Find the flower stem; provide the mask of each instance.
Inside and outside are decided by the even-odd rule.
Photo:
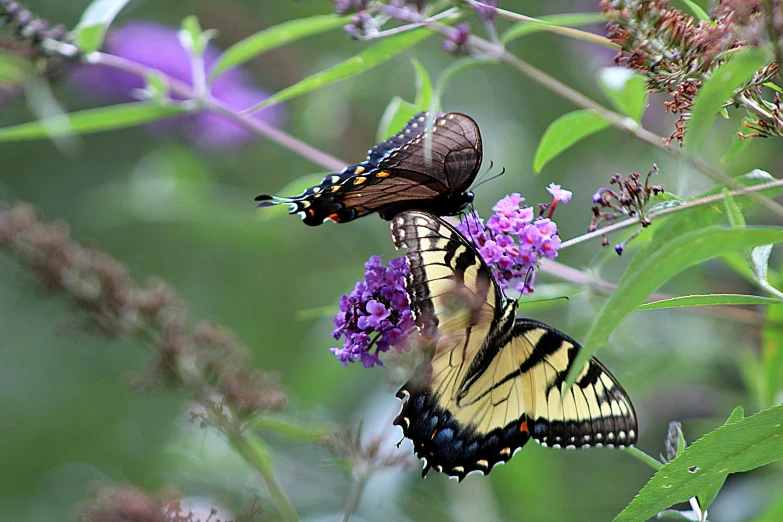
[[[355,478],[351,493],[346,502],[345,513],[344,512],[343,522],[348,522],[357,509],[363,493],[366,487],[369,478],[369,474],[361,471]]]
[[[523,23],[530,23],[542,25],[544,30],[559,34],[582,41],[584,41],[619,50],[619,46],[607,38],[593,33],[573,28],[549,24],[542,20],[499,8],[489,6],[475,0],[466,0],[466,2],[475,8],[480,3],[482,7],[489,8],[493,8],[498,16],[514,22]]]
[[[262,136],[329,170],[341,170],[347,163],[318,149],[282,131],[258,118],[245,117],[232,109],[227,105],[210,94],[206,94],[203,100],[203,106],[236,122],[250,131]],[[166,75],[155,69],[121,57],[101,52],[93,52],[83,58],[87,63],[104,65],[110,67],[143,77],[153,73],[163,75],[168,83],[171,91],[186,98],[193,98],[195,94],[192,87],[186,83]]]
[[[285,520],[292,522],[298,521],[298,516],[293,506],[287,496],[278,483],[276,479],[272,462],[271,452],[263,440],[256,436],[249,437],[235,432],[227,432],[232,445],[245,459],[251,465],[260,473],[265,483],[270,496]]]
[[[631,446],[624,448],[625,452],[630,454],[639,460],[647,464],[651,467],[657,471],[663,467],[663,464],[656,459],[634,446]]]

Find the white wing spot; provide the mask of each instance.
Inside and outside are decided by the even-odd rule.
[[[306,213],[303,211],[301,211],[297,213],[301,218],[303,221],[306,217]]]

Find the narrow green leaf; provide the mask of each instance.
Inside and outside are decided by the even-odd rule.
[[[420,62],[414,58],[411,60],[416,74],[416,97],[413,103],[408,102],[398,96],[393,97],[386,109],[380,121],[377,134],[377,141],[383,141],[403,127],[412,116],[419,112],[428,110],[431,106],[433,97],[433,87],[430,77]]]
[[[74,112],[67,114],[65,118],[55,118],[25,123],[9,127],[0,128],[0,141],[16,141],[42,139],[52,136],[66,136],[74,133],[83,134],[119,129],[138,125],[182,114],[187,111],[176,105],[163,106],[144,102],[136,102]]]
[[[698,494],[698,498],[700,507],[703,512],[708,509],[722,488],[727,476],[719,478]],[[725,424],[728,425],[740,421],[744,419],[744,410],[741,406],[737,406],[733,411]]]
[[[609,122],[591,110],[580,110],[563,115],[549,125],[540,141],[534,158],[533,169],[535,173],[539,173],[545,164],[579,141],[609,126]]]
[[[74,30],[76,34],[76,42],[81,52],[85,54],[91,52],[99,50],[102,46],[106,32],[115,18],[130,0],[93,0],[82,15],[81,19]]]
[[[749,81],[757,70],[769,62],[768,54],[764,49],[749,47],[736,52],[732,59],[717,68],[709,79],[705,81],[694,101],[691,117],[688,123],[685,137],[684,150],[687,154],[694,155],[698,154],[706,139],[709,131],[717,114],[723,106],[727,102],[734,96],[736,90]]]
[[[638,307],[636,311],[644,311],[677,308],[703,306],[732,305],[783,305],[783,300],[752,295],[734,294],[710,294],[706,295],[693,295],[671,298],[643,304]]]
[[[783,93],[783,89],[779,86],[772,82],[765,82],[763,85],[777,92],[782,93]]]
[[[725,188],[722,190],[724,197],[724,202],[730,224],[734,227],[745,227],[746,225],[745,219],[739,206],[731,195],[729,189]]]
[[[384,39],[372,47],[346,60],[335,66],[312,75],[291,86],[287,87],[253,107],[243,112],[252,114],[265,107],[295,98],[313,90],[329,85],[348,78],[370,69],[390,59],[432,35],[431,31],[426,28],[421,28]]]
[[[568,381],[570,385],[578,372],[573,370],[581,368],[598,347],[606,343],[612,331],[656,290],[670,279],[689,267],[728,252],[765,244],[783,242],[783,229],[776,227],[750,227],[742,229],[728,229],[720,227],[703,228],[672,238],[663,248],[647,253],[647,257],[635,264],[634,270],[628,268],[621,279],[617,288],[601,309],[587,336],[584,345],[572,366]]]
[[[690,9],[698,21],[710,21],[710,17],[697,3],[692,0],[682,0]]]
[[[270,417],[266,416],[258,416],[249,423],[249,428],[266,431],[273,431],[293,440],[301,442],[312,442],[320,440],[334,432],[334,428],[330,428],[325,426],[306,426],[281,416]]]
[[[623,113],[639,123],[646,107],[647,93],[647,81],[644,76],[624,67],[606,67],[599,72],[599,85],[615,107]]]
[[[574,13],[572,14],[567,14],[544,16],[540,17],[536,21],[522,22],[516,24],[506,31],[501,37],[501,41],[505,44],[523,36],[543,31],[551,31],[553,27],[575,27],[605,23],[601,13]]]
[[[230,47],[221,55],[210,74],[210,80],[213,81],[227,69],[240,65],[268,51],[309,36],[337,28],[347,23],[352,18],[349,16],[319,15],[285,22],[258,32],[241,40]]]
[[[642,240],[646,234],[646,244],[631,261],[627,267],[625,272],[635,272],[640,264],[656,251],[665,249],[669,241],[689,231],[727,222],[722,202],[712,205],[706,205],[693,207],[681,210],[674,214],[654,219],[653,226],[649,227],[636,241]],[[734,179],[745,186],[753,186],[776,180],[770,174],[764,171],[757,169]],[[718,185],[691,199],[689,201],[697,200],[712,195],[721,193],[724,186]],[[742,210],[746,211],[751,208],[752,202],[749,198],[737,196],[735,200]],[[776,187],[760,192],[772,198],[783,191],[783,187]]]
[[[684,452],[658,471],[628,506],[615,518],[615,522],[645,521],[674,504],[686,501],[728,474],[752,470],[783,458],[783,405],[765,410],[745,419],[725,424],[691,444]]]
[[[762,352],[761,357],[764,370],[764,383],[762,387],[762,398],[764,406],[779,404],[782,398],[783,390],[783,310],[778,307],[768,307],[766,317],[766,323],[762,331]]]

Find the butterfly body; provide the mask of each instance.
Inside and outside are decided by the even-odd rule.
[[[400,212],[411,209],[419,209],[438,215],[455,215],[473,201],[473,194],[468,191],[481,165],[482,147],[478,126],[470,117],[459,113],[419,113],[413,117],[399,133],[372,148],[364,161],[347,167],[339,173],[326,176],[319,185],[309,188],[298,196],[280,197],[265,194],[255,197],[261,207],[288,203],[292,214],[299,214],[307,225],[316,226],[328,220],[343,223],[377,211],[383,219],[390,220]],[[427,126],[431,119],[433,126]]]
[[[406,256],[410,269],[406,277],[406,286],[416,324],[433,351],[431,360],[421,365],[396,396],[406,401],[395,422],[413,442],[416,454],[426,461],[423,476],[432,468],[462,480],[470,471],[488,473],[496,463],[506,461],[531,438],[546,446],[572,448],[603,445],[623,446],[635,443],[638,429],[635,414],[629,398],[617,381],[597,359],[593,358],[578,373],[575,384],[568,390],[564,381],[581,347],[576,341],[546,324],[530,319],[516,317],[517,301],[506,299],[479,253],[454,227],[437,217],[418,211],[408,211],[393,219],[392,230],[396,246],[407,248]]]

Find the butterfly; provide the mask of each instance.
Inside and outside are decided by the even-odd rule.
[[[566,377],[581,347],[574,339],[541,322],[516,316],[517,301],[505,297],[478,251],[458,230],[443,220],[426,212],[408,211],[397,215],[390,224],[396,248],[406,247],[405,257],[410,268],[405,284],[417,328],[434,351],[431,360],[422,364],[396,395],[405,402],[393,424],[401,426],[405,437],[413,441],[415,454],[425,461],[422,477],[432,468],[461,480],[473,470],[488,474],[496,463],[508,461],[516,451],[532,439],[544,446],[574,448],[589,446],[626,446],[636,443],[638,427],[635,411],[626,392],[603,364],[593,357],[581,368],[570,391],[565,384]]]
[[[376,211],[384,219],[389,220],[405,209],[422,209],[438,215],[455,215],[473,201],[473,194],[468,191],[480,168],[482,159],[482,146],[479,128],[473,119],[461,113],[432,113],[432,126],[428,127],[429,113],[421,112],[412,117],[399,133],[373,147],[364,161],[347,167],[338,173],[326,176],[319,185],[309,188],[298,196],[280,197],[265,194],[255,197],[259,208],[288,203],[291,214],[299,214],[306,225],[316,226],[328,220],[340,223],[350,221]]]

